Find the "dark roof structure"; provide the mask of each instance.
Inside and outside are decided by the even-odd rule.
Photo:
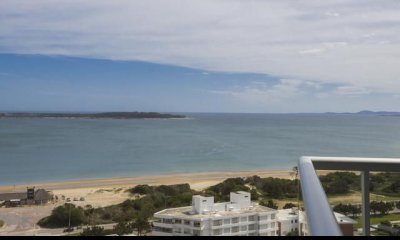
[[[28,196],[27,192],[16,192],[14,193],[0,193],[0,201],[23,200],[25,200],[29,197]],[[34,200],[37,201],[43,201],[43,202],[52,200],[53,199],[53,195],[52,193],[47,191],[44,189],[39,189],[35,191]]]
[[[0,193],[0,201],[8,201],[20,199],[19,200],[27,199],[27,192],[21,192],[19,193]]]

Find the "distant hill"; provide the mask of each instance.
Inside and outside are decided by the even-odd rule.
[[[388,116],[400,116],[400,112],[396,112],[382,111],[377,111],[377,112],[365,110],[363,111],[361,111],[356,114],[363,115],[371,115]]]
[[[374,111],[365,110],[358,112],[354,113],[346,112],[341,113],[333,112],[327,112],[324,114],[337,114],[335,115],[343,114],[350,115],[348,114],[359,115],[377,116],[400,116],[400,112],[381,111]]]
[[[151,112],[115,112],[93,113],[41,113],[21,112],[16,113],[0,113],[0,118],[74,118],[97,119],[165,119],[180,118],[184,118],[187,116],[180,115],[170,114]]]

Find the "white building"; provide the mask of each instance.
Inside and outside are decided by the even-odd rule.
[[[192,201],[192,206],[164,210],[154,214],[155,221],[154,222],[153,235],[158,236],[251,236],[275,236],[278,229],[276,217],[277,211],[251,202],[251,197],[250,193],[244,192],[234,192],[230,194],[230,202],[222,203],[214,203],[214,197],[193,196]]]
[[[288,233],[293,232],[299,232],[300,225],[299,221],[300,221],[298,213],[298,211],[294,209],[286,209],[282,210],[278,210],[277,216],[278,228],[277,235],[280,236],[286,236]]]
[[[284,209],[282,210],[278,210],[277,216],[278,228],[277,235],[281,236],[285,236],[291,232],[298,232],[302,236],[307,236],[309,235],[308,231],[308,227],[306,217],[304,212],[301,212],[299,217],[298,210],[292,209]],[[342,231],[344,236],[353,236],[354,230],[354,224],[356,224],[356,221],[342,214],[334,212],[335,217]]]

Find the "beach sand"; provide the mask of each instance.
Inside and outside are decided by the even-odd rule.
[[[167,185],[187,183],[190,184],[191,188],[197,190],[202,190],[208,187],[219,183],[228,178],[239,177],[247,177],[257,175],[261,177],[275,177],[280,178],[293,179],[294,177],[290,170],[266,170],[262,171],[223,172],[203,173],[179,174],[172,175],[137,177],[90,180],[67,182],[56,182],[40,184],[36,184],[9,186],[0,186],[0,192],[6,192],[25,191],[27,187],[43,188],[47,190],[51,190],[57,196],[61,197],[62,195],[72,200],[76,198],[80,199],[82,196],[86,201],[78,201],[72,203],[83,206],[89,204],[95,207],[102,207],[120,203],[132,197],[126,190],[140,184],[157,185]]]

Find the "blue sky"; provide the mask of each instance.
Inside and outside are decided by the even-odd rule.
[[[213,0],[192,1],[170,0],[141,1],[133,0],[103,1],[52,0],[20,1],[2,0],[0,4],[0,110],[25,111],[137,111],[190,112],[308,112],[378,110],[400,111],[400,43],[400,1],[346,0],[307,1]]]

